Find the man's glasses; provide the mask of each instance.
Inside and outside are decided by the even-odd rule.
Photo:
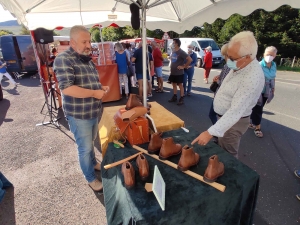
[[[248,54],[241,57],[237,58],[234,59],[226,54],[226,57],[232,61],[238,61],[243,58],[249,55],[253,55],[252,54]]]

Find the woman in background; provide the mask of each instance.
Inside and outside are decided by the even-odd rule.
[[[208,80],[211,68],[212,68],[212,52],[211,54],[212,49],[209,45],[206,49],[205,47],[204,53],[205,51],[204,62],[203,61],[204,65],[204,67],[203,65],[204,71],[204,81],[207,85],[208,84]]]
[[[261,95],[256,106],[252,109],[252,113],[250,118],[252,122],[249,126],[249,128],[254,129],[254,133],[257,137],[262,138],[263,134],[261,130],[261,123],[263,111],[263,108],[266,102],[268,103],[274,98],[276,70],[277,71],[276,67],[276,63],[272,61],[276,58],[277,50],[274,46],[270,46],[265,49],[264,56],[263,60],[260,61],[260,64],[263,70],[265,77],[265,85]]]
[[[116,52],[115,53],[116,57],[116,61],[118,69],[119,78],[120,88],[120,93],[122,98],[122,83],[124,84],[125,90],[126,98],[128,98],[129,89],[128,84],[128,79],[127,72],[128,62],[127,55],[122,45],[123,44],[117,43],[115,44],[115,48]]]
[[[189,55],[192,59],[192,61],[187,69],[184,69],[184,77],[183,84],[184,92],[184,96],[190,96],[191,94],[192,81],[194,73],[195,65],[197,62],[197,57],[196,53],[193,52],[193,47],[192,45],[188,45],[188,53]],[[188,83],[188,86],[185,84]]]

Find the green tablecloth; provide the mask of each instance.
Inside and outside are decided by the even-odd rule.
[[[173,225],[193,224],[214,225],[246,225],[251,224],[257,197],[259,182],[259,175],[250,168],[234,158],[224,150],[214,143],[210,143],[205,146],[194,145],[195,152],[199,153],[201,158],[198,166],[192,168],[191,170],[203,176],[210,156],[217,154],[220,161],[224,163],[225,167],[225,172],[223,176],[216,181],[226,186],[225,192],[221,192],[212,187],[158,161],[146,155],[151,171],[151,175],[147,182],[152,183],[153,178],[154,166],[157,165],[166,183],[166,200],[165,211],[162,211],[153,193],[147,193],[144,187],[145,183],[140,180],[135,162],[135,160],[131,161],[136,171],[136,184],[133,189],[127,190],[124,185],[123,176],[121,172],[121,165],[107,170],[104,169],[103,166],[120,160],[139,152],[128,145],[123,149],[117,149],[110,143],[102,163],[102,179],[104,190],[104,198],[108,224],[127,224],[132,220],[139,224],[151,224],[156,225],[160,224]],[[190,132],[186,133],[181,129],[163,133],[163,137],[173,137],[176,143],[185,144],[189,145],[194,138],[199,134],[190,128]],[[174,156],[169,160],[177,164],[179,160],[180,156]],[[140,146],[147,150],[148,143]]]

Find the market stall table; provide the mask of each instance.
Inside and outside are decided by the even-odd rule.
[[[205,146],[194,145],[195,152],[199,153],[201,158],[198,165],[190,170],[203,176],[207,166],[209,157],[217,153],[220,161],[224,163],[225,167],[225,172],[223,176],[218,178],[217,182],[226,186],[225,192],[222,192],[208,185],[162,163],[146,155],[150,168],[150,176],[146,182],[152,183],[153,177],[154,166],[157,165],[166,184],[166,190],[165,211],[162,211],[153,193],[147,193],[144,187],[145,182],[142,182],[139,176],[135,161],[130,161],[135,169],[136,184],[134,188],[129,190],[125,188],[123,176],[121,173],[121,165],[107,170],[103,166],[120,160],[139,152],[127,144],[124,149],[121,148],[117,149],[110,143],[102,163],[102,179],[104,191],[104,199],[108,224],[127,224],[133,221],[133,224],[154,224],[181,225],[185,224],[214,225],[251,225],[255,208],[259,184],[259,175],[254,171],[236,159],[213,142]],[[200,134],[189,127],[190,132],[186,133],[181,129],[165,132],[162,137],[173,137],[175,142],[183,145],[190,144],[193,139]],[[180,156],[176,156],[169,159],[174,163],[178,163]],[[148,143],[140,146],[147,150]]]
[[[100,141],[101,145],[102,155],[106,155],[105,154],[108,144],[114,140],[114,138],[119,139],[119,134],[116,129],[114,122],[113,117],[120,108],[124,108],[126,105],[119,105],[121,106],[106,107],[104,108],[100,123],[99,124],[99,133]],[[177,129],[184,126],[184,121],[183,121],[175,115],[162,106],[156,102],[150,102],[151,106],[151,116],[154,121],[156,127],[158,132],[162,132]]]

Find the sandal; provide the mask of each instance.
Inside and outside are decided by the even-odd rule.
[[[256,127],[255,125],[251,124],[250,124],[248,128],[253,129],[257,128]]]
[[[159,89],[155,91],[157,92],[155,93],[161,93],[165,92],[161,89]]]
[[[263,134],[260,129],[255,129],[254,132],[257,137],[262,138],[263,136]]]

